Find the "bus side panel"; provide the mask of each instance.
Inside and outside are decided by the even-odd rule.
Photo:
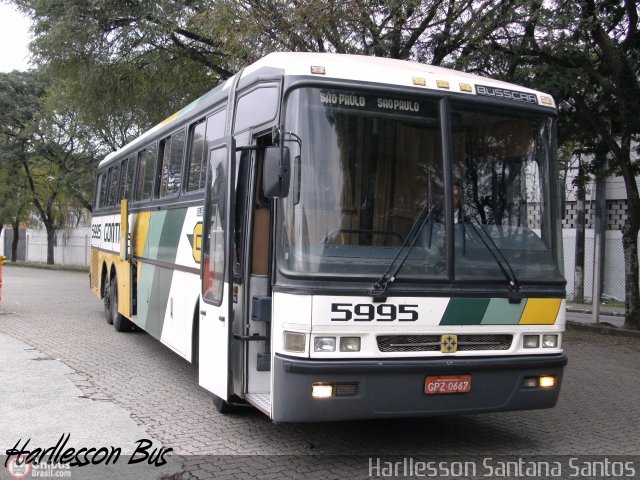
[[[193,313],[199,294],[199,253],[201,233],[197,226],[201,224],[202,207],[192,207],[140,213],[136,219],[133,235],[134,253],[137,259],[137,315],[135,319],[136,324],[186,359],[190,359],[191,351],[191,334]]]

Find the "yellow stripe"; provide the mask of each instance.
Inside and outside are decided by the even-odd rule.
[[[527,324],[534,325],[550,325],[554,324],[557,318],[561,303],[561,299],[549,299],[529,298],[520,320],[519,324],[523,325]]]
[[[148,233],[150,225],[150,220],[151,212],[147,211],[145,212],[139,212],[136,217],[134,228],[132,233],[133,237],[132,246],[133,244],[133,255],[142,257],[144,254],[144,248],[148,238]]]

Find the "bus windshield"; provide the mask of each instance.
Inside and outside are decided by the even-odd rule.
[[[462,279],[504,279],[504,262],[519,280],[561,279],[552,248],[551,233],[553,224],[549,175],[550,149],[553,144],[552,120],[545,116],[517,113],[512,109],[491,110],[467,103],[452,104],[448,121],[442,122],[439,100],[390,94],[316,88],[300,88],[289,94],[282,140],[290,150],[292,162],[290,195],[282,202],[278,230],[279,267],[286,274],[376,278],[385,272],[402,247],[410,250],[395,280],[449,281],[447,261],[454,262],[454,277]],[[450,125],[451,150],[450,165],[445,165],[442,142],[442,125]],[[452,178],[449,187],[454,192],[445,200],[444,168],[451,168]],[[446,242],[454,242],[453,256],[446,260]],[[453,239],[446,238],[446,222],[453,223]]]

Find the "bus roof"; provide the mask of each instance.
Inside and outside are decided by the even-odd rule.
[[[263,69],[267,69],[271,72],[278,69],[285,76],[313,76],[323,78],[365,82],[453,92],[475,96],[498,98],[511,101],[515,104],[521,103],[534,104],[555,109],[555,102],[551,96],[541,92],[505,82],[445,68],[409,61],[370,56],[326,53],[296,52],[277,52],[268,55],[243,69],[240,75],[244,78],[257,74]],[[229,88],[235,76],[216,87],[117,151],[111,153],[101,162],[100,166],[127,150],[131,149],[136,143],[141,148],[146,140],[169,124],[179,120],[191,112],[196,112],[211,104],[220,92]]]

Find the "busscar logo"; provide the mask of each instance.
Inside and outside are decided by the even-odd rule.
[[[478,95],[514,101],[536,104],[539,102],[536,94],[493,87],[480,85],[476,85],[476,91]]]

